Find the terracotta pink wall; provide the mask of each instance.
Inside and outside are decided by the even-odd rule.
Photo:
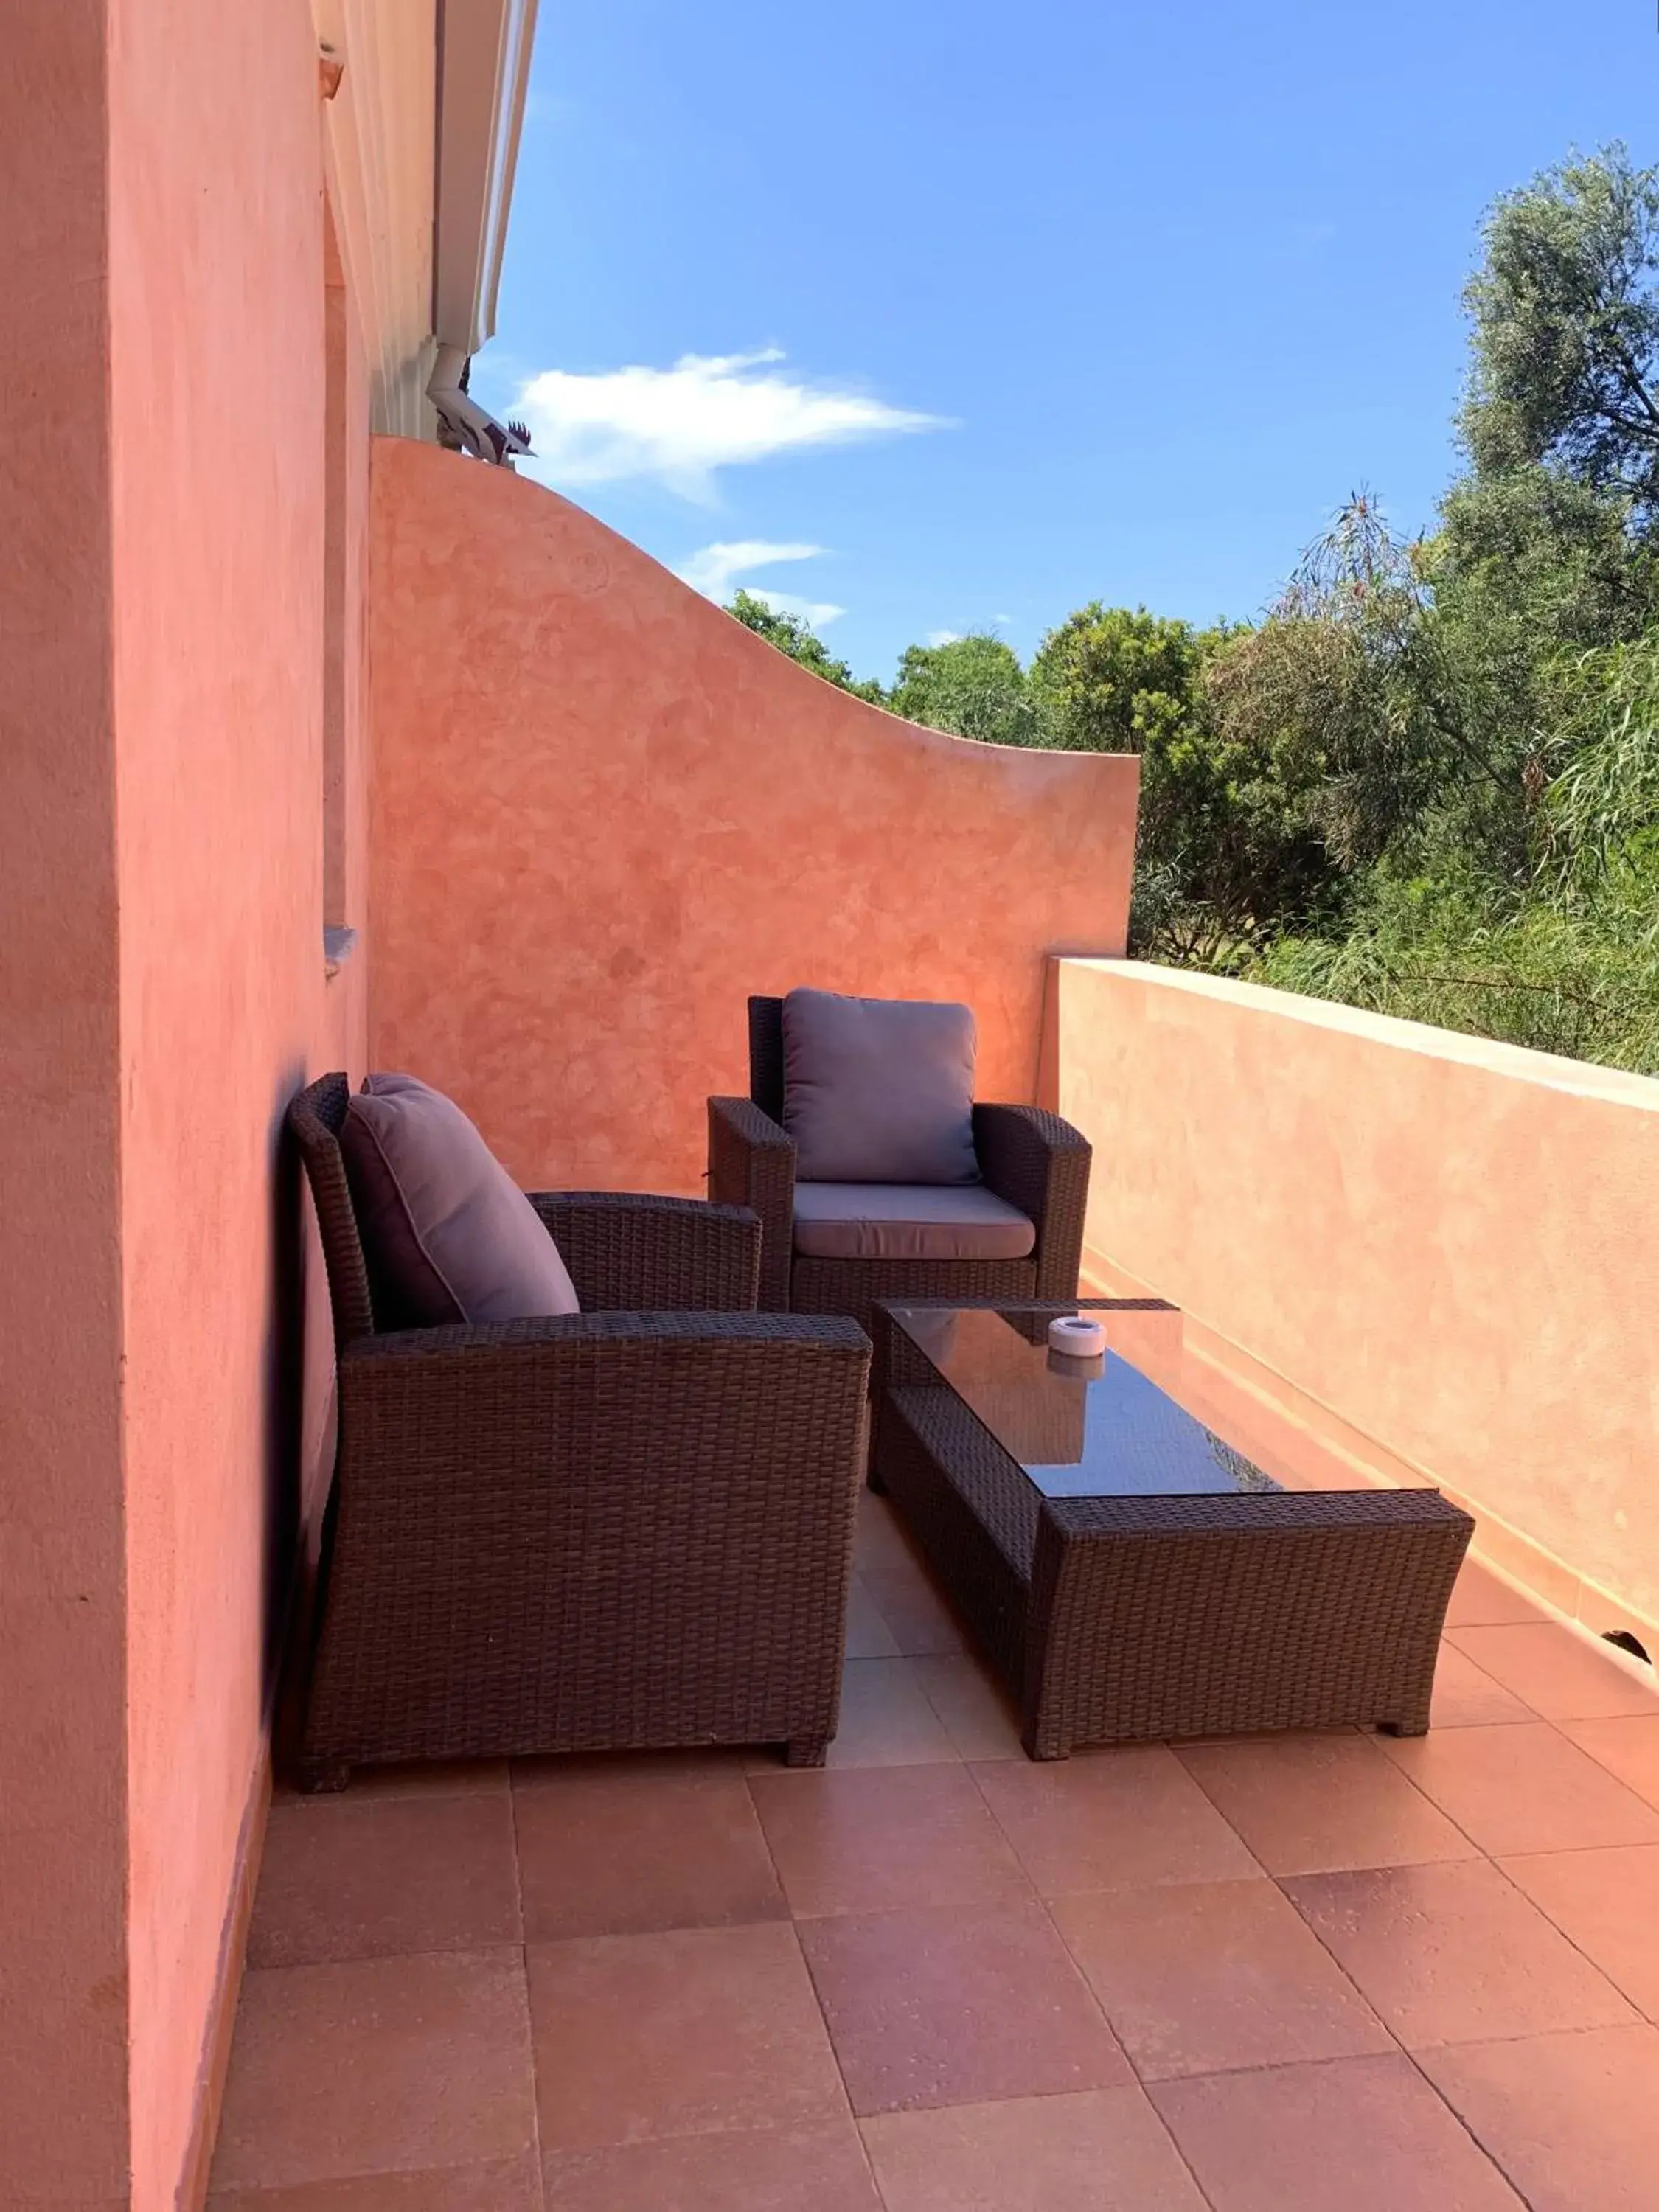
[[[0,137],[9,188],[0,231],[0,289],[14,336],[10,432],[0,443],[0,2205],[114,2203],[125,2183],[126,2096],[124,1553],[119,1462],[121,1294],[115,791],[110,733],[112,676],[106,226],[109,192],[103,11],[97,0],[60,0],[57,6],[7,11],[0,42]]]
[[[191,2145],[239,1839],[264,1757],[273,1601],[296,1545],[301,1492],[316,1489],[327,1428],[328,1334],[294,1322],[316,1306],[293,1176],[278,1166],[278,1123],[289,1094],[317,1067],[362,1062],[362,958],[327,982],[323,964],[323,190],[314,33],[307,0],[65,0],[7,25],[0,115],[13,185],[0,243],[6,297],[28,302],[27,435],[5,441],[0,582],[7,728],[0,752],[0,2204],[173,2212]],[[367,472],[365,384],[353,356],[354,453],[344,476],[351,639],[360,634]],[[363,877],[360,713],[344,799]]]
[[[1118,951],[1124,935],[1139,764],[1128,758],[988,748],[902,723],[806,674],[581,510],[533,483],[411,442],[378,439],[374,446],[371,670],[374,756],[371,896],[375,929],[372,1055],[453,1090],[525,1182],[696,1190],[704,1164],[706,1094],[746,1090],[745,995],[807,982],[847,992],[965,998],[980,1017],[981,1096],[1034,1096],[1045,951]]]
[[[353,1059],[355,965],[327,984],[322,958],[325,627],[325,248],[315,35],[307,0],[123,0],[112,9],[111,288],[116,627],[115,719],[121,898],[122,1243],[125,1369],[132,2201],[138,2212],[170,2206],[188,2141],[237,1848],[270,1688],[266,1631],[298,1514],[301,1443],[321,1447],[327,1339],[313,1336],[309,1406],[295,1406],[295,1303],[301,1294],[298,1188],[277,1174],[280,1121],[289,1096],[318,1067]],[[356,548],[367,429],[358,374]]]
[[[1659,1623],[1659,1083],[1277,993],[1133,963],[1063,961],[1057,974],[1058,1105],[1096,1145],[1087,1242],[1097,1267],[1175,1300],[1267,1389],[1312,1417],[1331,1416],[1360,1454],[1419,1467],[1485,1516],[1478,1545],[1599,1631],[1630,1616]]]

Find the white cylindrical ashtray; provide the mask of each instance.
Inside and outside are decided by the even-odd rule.
[[[1091,1358],[1101,1356],[1106,1349],[1106,1333],[1103,1324],[1089,1316],[1077,1315],[1057,1317],[1050,1322],[1048,1332],[1048,1348],[1062,1356],[1077,1358]]]

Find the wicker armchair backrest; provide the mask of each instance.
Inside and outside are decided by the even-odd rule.
[[[288,1108],[288,1124],[301,1152],[315,1206],[326,1265],[337,1351],[362,1336],[374,1333],[374,1324],[368,1277],[337,1135],[349,1105],[349,1085],[344,1073],[329,1073],[298,1094]]]
[[[784,1066],[781,999],[752,996],[748,999],[750,1100],[775,1121],[781,1124],[784,1098]]]

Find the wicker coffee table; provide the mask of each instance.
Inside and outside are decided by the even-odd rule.
[[[1382,1489],[1304,1433],[1213,1411],[1201,1370],[1184,1352],[1179,1311],[1152,1301],[1100,1301],[1078,1307],[883,1307],[876,1312],[877,1408],[870,1484],[887,1493],[981,1643],[1020,1701],[1025,1749],[1034,1759],[1064,1759],[1075,1747],[1123,1741],[1359,1724],[1409,1735],[1426,1732],[1438,1643],[1449,1596],[1474,1524],[1431,1486]],[[1049,1317],[1086,1310],[1106,1324],[1109,1351],[1093,1364],[1058,1361],[1046,1347]]]

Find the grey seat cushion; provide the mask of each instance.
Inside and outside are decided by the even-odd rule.
[[[976,1033],[973,1012],[962,1005],[865,999],[798,988],[783,1000],[784,1127],[797,1146],[797,1175],[806,1182],[947,1185],[975,1184],[981,1176],[973,1143],[972,1116]]]
[[[351,1097],[339,1138],[380,1327],[413,1327],[577,1313],[580,1304],[565,1264],[535,1209],[491,1153],[474,1124],[450,1098],[409,1075],[386,1073],[370,1076],[362,1091]]]
[[[1035,1226],[1025,1215],[982,1186],[954,1186],[808,1182],[795,1185],[793,1247],[798,1254],[813,1258],[952,1261],[1013,1260],[1030,1256],[1036,1245]]]

